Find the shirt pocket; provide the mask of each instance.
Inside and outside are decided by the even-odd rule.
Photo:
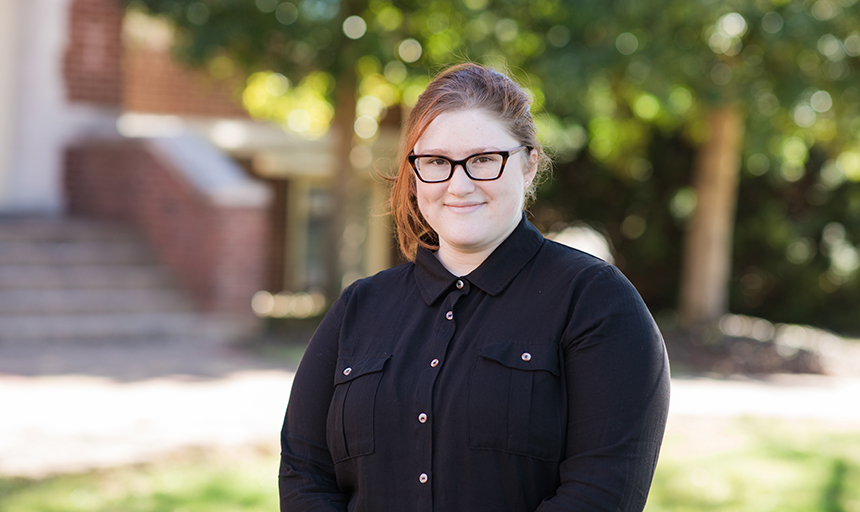
[[[327,442],[334,464],[354,457],[370,454],[374,451],[374,413],[376,396],[384,365],[391,356],[379,357],[343,358],[338,359],[334,383],[334,390],[327,417]]]
[[[560,460],[564,443],[564,417],[566,409],[560,374],[560,358],[557,344],[486,343],[479,348],[479,357],[470,384],[468,400],[468,432],[470,448],[498,450],[543,460]]]

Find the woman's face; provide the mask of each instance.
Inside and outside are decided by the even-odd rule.
[[[450,180],[439,183],[424,183],[416,178],[418,206],[425,219],[439,236],[440,253],[451,251],[464,254],[475,253],[494,249],[511,233],[520,221],[525,191],[536,173],[536,151],[519,151],[509,157],[500,178],[492,181],[475,181],[469,178],[461,166],[456,167]],[[441,114],[431,122],[415,146],[414,153],[444,156],[452,160],[460,160],[481,152],[508,151],[521,145],[498,119],[482,110],[473,109]]]

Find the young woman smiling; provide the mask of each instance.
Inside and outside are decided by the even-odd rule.
[[[314,335],[295,377],[281,438],[280,494],[282,511],[513,511],[641,511],[645,504],[665,427],[669,389],[668,363],[662,339],[640,296],[616,268],[594,257],[545,239],[526,219],[524,210],[549,162],[536,137],[527,94],[503,73],[466,63],[441,73],[420,97],[404,128],[398,173],[393,179],[391,206],[401,249],[410,262],[354,283],[343,292]]]

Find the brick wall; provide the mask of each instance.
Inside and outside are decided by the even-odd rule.
[[[250,313],[250,298],[254,292],[271,286],[267,274],[269,212],[264,208],[223,207],[213,203],[195,189],[174,169],[140,140],[83,142],[67,149],[65,157],[64,183],[69,214],[122,220],[136,225],[148,238],[163,262],[167,264],[206,310]],[[175,60],[166,46],[153,47],[123,38],[124,12],[118,0],[71,0],[68,39],[63,61],[63,72],[68,100],[117,107],[130,111],[175,115],[240,118],[248,116],[234,99],[234,85],[212,79],[205,70],[191,70]]]
[[[68,40],[63,62],[63,69],[68,100],[115,106],[120,106],[122,99],[122,40],[121,33],[123,13],[117,0],[73,0],[70,7]]]
[[[206,70],[191,69],[175,60],[168,47],[149,47],[124,40],[122,35],[124,11],[119,0],[73,0],[70,5],[68,37],[63,63],[63,70],[68,100],[121,107],[127,111],[164,114],[235,118],[248,117],[237,99],[237,84],[212,79]]]
[[[168,50],[148,48],[143,46],[130,44],[125,47],[124,60],[124,77],[123,108],[127,111],[177,115],[185,115],[230,118],[248,118],[247,114],[233,97],[237,94],[235,84],[211,78],[205,70],[197,69],[189,69],[176,61]]]
[[[162,259],[192,292],[205,310],[250,314],[250,299],[254,292],[264,288],[268,232],[267,212],[265,208],[227,207],[214,204],[197,192],[166,162],[149,150],[144,141],[88,142],[68,149],[66,153],[66,171],[64,179],[69,214],[126,220],[135,224],[148,238]]]

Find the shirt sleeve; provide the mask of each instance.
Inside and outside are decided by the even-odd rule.
[[[326,424],[329,405],[333,394],[335,366],[337,359],[339,337],[348,293],[348,289],[329,311],[314,334],[299,365],[293,384],[281,434],[281,457],[279,477],[280,511],[323,512],[346,511],[349,496],[340,490],[336,480],[333,464],[326,442]]]
[[[615,267],[607,266],[591,277],[577,298],[562,343],[568,406],[568,425],[564,458],[560,465],[560,486],[555,495],[547,498],[538,508],[538,512],[577,511],[640,511],[644,508],[656,465],[667,418],[670,385],[668,360],[662,338],[651,316],[636,290]]]

